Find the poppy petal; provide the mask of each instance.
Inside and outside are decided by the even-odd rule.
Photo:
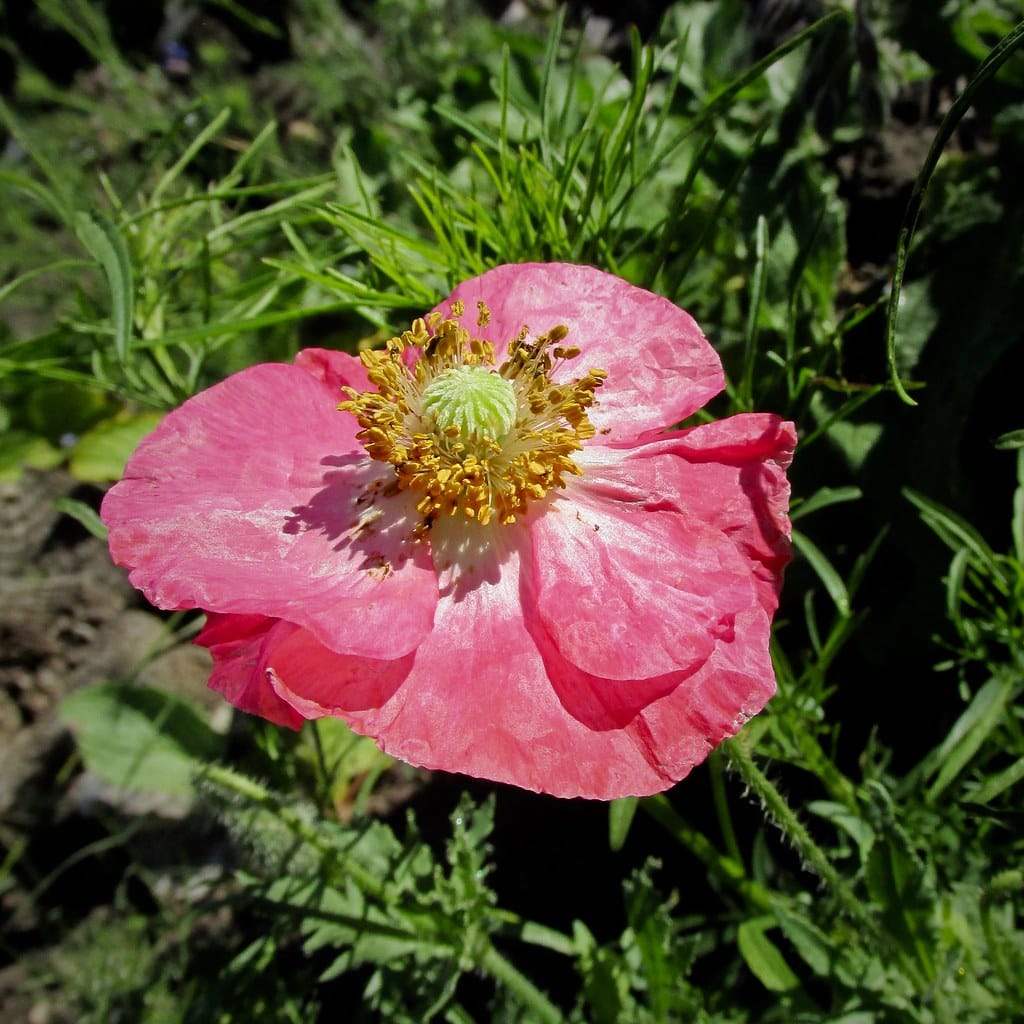
[[[674,425],[701,407],[725,386],[720,359],[690,315],[666,299],[592,267],[563,264],[528,264],[503,265],[458,286],[439,310],[448,316],[452,300],[464,302],[467,322],[481,300],[490,310],[490,322],[478,335],[494,343],[499,360],[525,325],[535,336],[563,324],[569,332],[564,344],[581,348],[582,354],[557,371],[554,377],[575,378],[595,367],[609,374],[589,415],[602,444],[631,439],[643,432]]]
[[[418,518],[410,495],[389,493],[389,468],[369,460],[355,436],[355,418],[336,410],[339,394],[302,367],[265,364],[240,372],[193,398],[166,417],[129,460],[123,480],[107,493],[100,512],[108,527],[113,560],[130,568],[130,579],[156,606],[261,615],[288,620],[309,629],[330,648],[364,656],[399,656],[415,648],[431,626],[437,594],[436,578],[426,546],[410,539]]]

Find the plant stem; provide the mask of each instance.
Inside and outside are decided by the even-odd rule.
[[[350,858],[345,858],[339,849],[312,824],[283,804],[277,795],[254,780],[221,765],[208,764],[203,767],[202,777],[215,784],[231,790],[275,815],[297,836],[312,846],[330,861],[343,862],[345,871],[364,892],[380,898],[384,892],[384,886],[380,879]]]
[[[524,1007],[529,1008],[537,1020],[550,1024],[560,1024],[564,1019],[562,1012],[537,988],[492,946],[488,945],[483,953],[480,964],[483,970],[517,997]]]
[[[714,804],[727,854],[732,859],[740,865],[744,864],[742,853],[739,847],[730,811],[725,787],[723,759],[720,750],[714,750],[708,758],[708,763]]]
[[[738,740],[728,740],[722,745],[731,764],[751,791],[757,796],[765,810],[776,823],[807,865],[830,887],[844,912],[859,924],[873,932],[877,927],[862,903],[832,865],[826,854],[814,840],[782,795],[754,763],[749,753]]]
[[[704,835],[689,826],[677,813],[663,794],[642,799],[641,807],[702,862],[712,876],[740,893],[752,907],[761,912],[771,912],[773,905],[772,893],[758,883],[748,878],[742,864],[720,853]]]

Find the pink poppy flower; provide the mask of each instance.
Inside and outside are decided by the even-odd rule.
[[[296,728],[306,719],[336,715],[390,753],[413,764],[491,779],[557,795],[607,799],[660,792],[679,780],[763,707],[776,688],[767,644],[783,568],[790,556],[786,469],[796,442],[793,425],[769,414],[747,414],[682,430],[671,430],[725,386],[720,361],[691,317],[668,301],[593,268],[559,264],[504,265],[460,285],[435,311],[375,354],[303,350],[293,365],[265,364],[242,371],[189,400],[144,440],[102,505],[113,557],[157,607],[204,609],[209,619],[198,640],[215,659],[210,685],[241,709]]]

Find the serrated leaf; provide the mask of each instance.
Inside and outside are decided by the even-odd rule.
[[[133,316],[134,284],[130,257],[123,239],[115,224],[102,211],[77,212],[74,222],[76,235],[81,243],[101,266],[107,279],[112,299],[112,319],[116,354],[122,363],[126,361],[131,335]]]
[[[73,693],[59,704],[60,713],[69,722],[86,765],[100,777],[117,786],[176,795],[192,795],[193,775],[203,762],[219,755],[224,742],[190,705],[178,698],[149,687],[115,682],[104,682]]]

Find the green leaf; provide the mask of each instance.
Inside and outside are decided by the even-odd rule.
[[[875,833],[870,824],[848,807],[833,801],[817,800],[807,803],[807,810],[829,821],[838,829],[848,834],[857,843],[862,863],[866,860],[875,840]]]
[[[930,983],[936,976],[936,949],[932,924],[934,913],[934,893],[926,887],[924,869],[915,856],[902,847],[895,836],[875,842],[868,860],[865,877],[872,899],[880,909],[887,931],[907,956],[906,965],[917,977],[918,983]]]
[[[105,542],[108,538],[107,528],[93,508],[80,500],[68,498],[60,498],[54,504],[58,509],[76,520],[94,536]]]
[[[73,449],[69,467],[71,474],[83,481],[100,483],[118,480],[123,473],[126,462],[141,440],[156,427],[162,418],[162,413],[146,412],[127,416],[123,415],[103,421],[84,435]]]
[[[995,554],[979,532],[967,521],[942,505],[909,488],[904,488],[901,493],[918,508],[924,521],[953,552],[966,547],[994,579],[1000,578],[1003,573],[997,562]]]
[[[1005,433],[997,438],[994,443],[995,448],[1001,450],[1014,450],[1024,448],[1024,429],[1020,429]]]
[[[638,805],[638,797],[624,797],[613,801],[609,805],[609,844],[612,851],[620,851],[624,845]]]
[[[778,948],[767,936],[766,929],[777,926],[774,918],[763,917],[744,921],[737,930],[737,942],[740,953],[750,970],[767,989],[774,992],[787,992],[799,987],[799,980],[789,967]]]
[[[927,801],[934,801],[966,767],[978,752],[984,743],[1004,719],[1006,709],[1021,686],[1012,674],[991,678],[979,689],[968,706],[955,723],[944,741],[927,759],[932,769],[939,767],[938,774],[926,794]]]
[[[848,591],[842,579],[821,550],[803,534],[794,530],[792,534],[792,541],[795,548],[808,562],[825,587],[842,617],[848,617],[851,613]]]
[[[1017,761],[995,775],[988,778],[980,785],[969,792],[966,798],[972,802],[982,804],[992,801],[1006,790],[1018,784],[1024,777],[1024,757],[1020,757]]]
[[[775,914],[782,931],[799,955],[815,974],[824,977],[831,973],[831,967],[835,957],[835,951],[831,942],[825,932],[803,916],[779,905],[775,909]]]
[[[107,278],[112,298],[112,316],[116,354],[123,365],[126,360],[131,336],[133,317],[134,283],[130,257],[126,246],[115,224],[104,214],[98,211],[76,213],[75,218],[75,231],[80,242],[101,266]]]
[[[845,486],[840,488],[823,487],[818,489],[815,493],[795,507],[791,513],[791,520],[795,521],[802,517],[824,508],[835,504],[858,500],[862,497],[862,490],[855,486]]]
[[[149,687],[118,682],[104,682],[73,693],[59,704],[60,714],[69,722],[86,765],[100,777],[117,786],[176,795],[192,795],[192,778],[203,762],[219,755],[224,742],[189,704],[178,698]]]
[[[65,455],[43,438],[24,431],[11,431],[3,433],[0,448],[0,481],[17,481],[25,467],[44,469],[55,467],[63,461]]]

